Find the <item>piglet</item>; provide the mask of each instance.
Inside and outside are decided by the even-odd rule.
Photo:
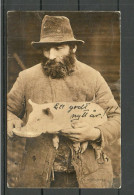
[[[23,137],[35,137],[39,136],[43,133],[47,133],[54,134],[53,139],[53,144],[56,149],[58,149],[59,141],[58,133],[63,129],[72,128],[73,123],[80,122],[84,122],[88,123],[90,128],[96,127],[107,121],[107,117],[103,109],[97,104],[90,102],[60,102],[52,103],[38,104],[33,102],[29,99],[28,101],[32,108],[33,109],[29,116],[28,122],[25,126],[21,128],[21,132],[14,128],[13,131],[16,135]],[[88,142],[87,142],[80,143],[74,143],[73,146],[75,151],[78,152],[84,152],[88,146]]]

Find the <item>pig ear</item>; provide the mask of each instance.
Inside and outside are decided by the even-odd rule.
[[[29,104],[33,107],[36,106],[36,103],[32,102],[32,100],[30,99],[28,100]]]

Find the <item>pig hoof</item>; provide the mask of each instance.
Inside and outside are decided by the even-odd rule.
[[[54,146],[56,150],[58,149],[59,145],[60,144],[56,143],[52,145]]]
[[[81,153],[84,153],[87,148],[88,144],[88,142],[85,142],[81,144]]]
[[[77,154],[80,150],[80,143],[76,143],[74,144],[73,145],[74,149]]]
[[[59,145],[59,143],[57,143],[53,142],[53,145],[56,150],[58,149]]]
[[[57,150],[59,146],[59,137],[57,135],[53,137],[53,145],[56,149]]]

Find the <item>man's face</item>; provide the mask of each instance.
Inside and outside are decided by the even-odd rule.
[[[64,57],[69,55],[70,49],[69,45],[63,44],[62,45],[58,45],[52,46],[53,45],[47,46],[47,47],[43,49],[43,53],[44,57],[45,57],[50,60],[55,60],[55,62],[62,62]]]
[[[74,71],[74,67],[75,55],[72,48],[69,45],[65,44],[60,44],[56,45],[48,45],[44,48],[43,49],[43,55],[42,64],[45,72],[47,76],[49,76],[53,78],[62,78],[68,75],[70,75],[70,73]]]

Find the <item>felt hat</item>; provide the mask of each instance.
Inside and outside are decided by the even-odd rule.
[[[68,18],[64,16],[51,16],[45,15],[45,16],[42,21],[41,32],[40,37],[40,41],[38,42],[33,42],[30,44],[34,45],[32,46],[38,49],[42,48],[45,44],[67,43],[72,43],[70,42],[79,43],[81,44],[85,42],[82,40],[78,40],[74,38],[73,32],[71,27],[70,22]]]

